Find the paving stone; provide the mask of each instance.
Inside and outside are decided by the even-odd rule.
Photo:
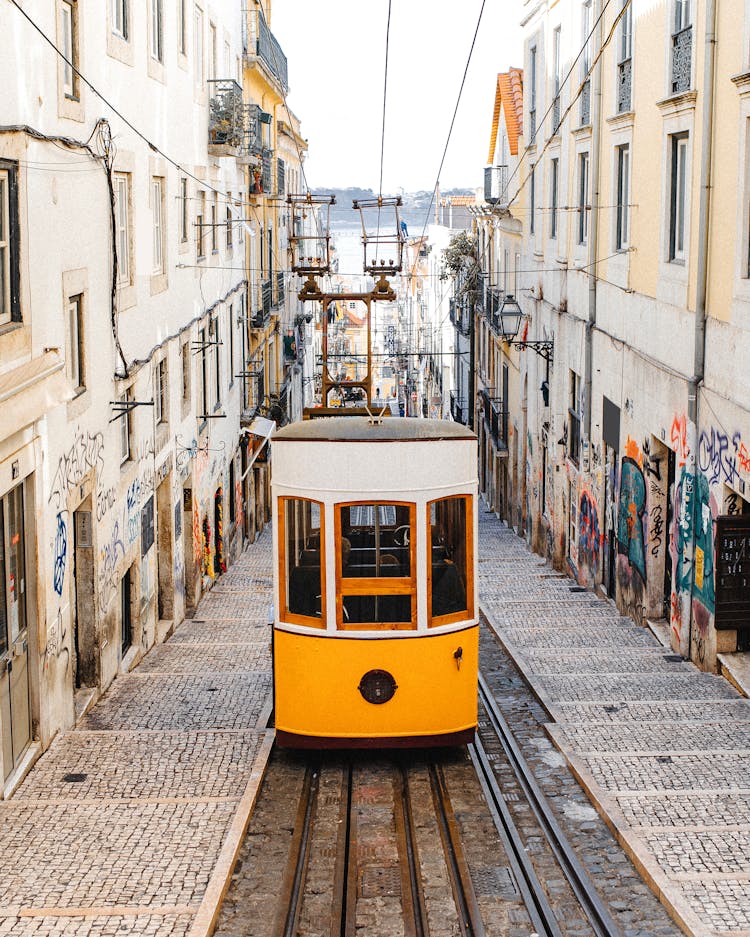
[[[719,757],[711,753],[693,754],[656,754],[623,756],[612,754],[599,756],[585,755],[585,761],[596,782],[606,791],[678,790],[726,789],[746,787],[750,780],[750,753],[727,753]]]
[[[239,797],[250,777],[262,736],[249,732],[97,732],[75,731],[56,739],[16,794],[12,803],[33,800],[82,800],[94,798],[200,798]]]
[[[572,749],[582,752],[653,752],[664,753],[709,751],[750,752],[750,721],[744,722],[702,723],[661,722],[606,724],[595,723],[581,724],[566,724],[564,731],[566,739]]]
[[[40,806],[12,801],[10,806],[0,806],[3,834],[3,855],[0,866],[0,910],[9,915],[26,908],[91,908],[127,905],[142,908],[172,906],[199,906],[225,834],[236,810],[236,802],[200,803],[149,803],[137,805],[105,803],[91,804],[64,803]]]
[[[156,729],[160,730],[231,729],[241,730],[254,729],[269,697],[271,686],[271,673],[261,673],[236,675],[217,672],[207,676],[191,676],[135,673],[119,677],[91,713],[86,716],[81,725],[85,729],[109,729],[113,730]]]
[[[183,643],[169,641],[165,644],[156,647],[144,658],[138,669],[139,675],[150,673],[196,674],[237,672],[270,671],[272,667],[270,641],[229,645],[212,644],[193,646]]]
[[[184,913],[179,915],[155,914],[96,916],[72,916],[6,917],[0,917],[0,935],[11,937],[126,937],[184,937],[193,925],[193,915]]]
[[[681,827],[737,824],[750,827],[750,790],[730,790],[711,793],[691,790],[688,797],[683,791],[651,793],[618,792],[616,801],[628,824],[634,827]]]

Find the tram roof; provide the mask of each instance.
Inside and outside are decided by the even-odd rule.
[[[273,434],[272,441],[325,441],[358,442],[456,440],[476,440],[476,435],[466,426],[449,420],[391,417],[384,418],[382,422],[372,423],[368,417],[344,416],[340,417],[324,417],[300,421],[286,426]]]

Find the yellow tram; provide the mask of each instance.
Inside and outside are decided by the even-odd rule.
[[[477,718],[478,604],[475,570],[477,527],[477,437],[463,425],[437,420],[348,416],[311,419],[283,427],[273,438],[274,577],[275,581],[274,678],[276,738],[281,746],[304,748],[406,747],[461,744],[472,740]]]

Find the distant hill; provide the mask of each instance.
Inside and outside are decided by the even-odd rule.
[[[317,195],[330,194],[335,196],[336,202],[331,209],[331,227],[335,229],[360,227],[360,215],[352,209],[352,201],[377,198],[373,190],[356,187],[340,188],[320,188],[311,190]],[[403,204],[399,211],[400,218],[408,225],[410,234],[419,233],[426,223],[431,223],[434,219],[433,192],[425,190],[401,194]],[[467,188],[454,188],[440,191],[440,197],[460,195],[473,195],[474,190]]]

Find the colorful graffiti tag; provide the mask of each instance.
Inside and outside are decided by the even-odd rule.
[[[599,525],[598,513],[594,499],[590,492],[584,491],[581,496],[579,507],[578,554],[579,571],[586,573],[586,578],[595,581],[599,566],[601,551],[602,538]]]
[[[629,456],[625,456],[622,461],[619,500],[618,505],[617,534],[618,552],[622,555],[626,556],[631,567],[636,570],[644,583],[646,582],[646,554],[643,519],[646,508],[646,486],[642,470],[637,461]]]

